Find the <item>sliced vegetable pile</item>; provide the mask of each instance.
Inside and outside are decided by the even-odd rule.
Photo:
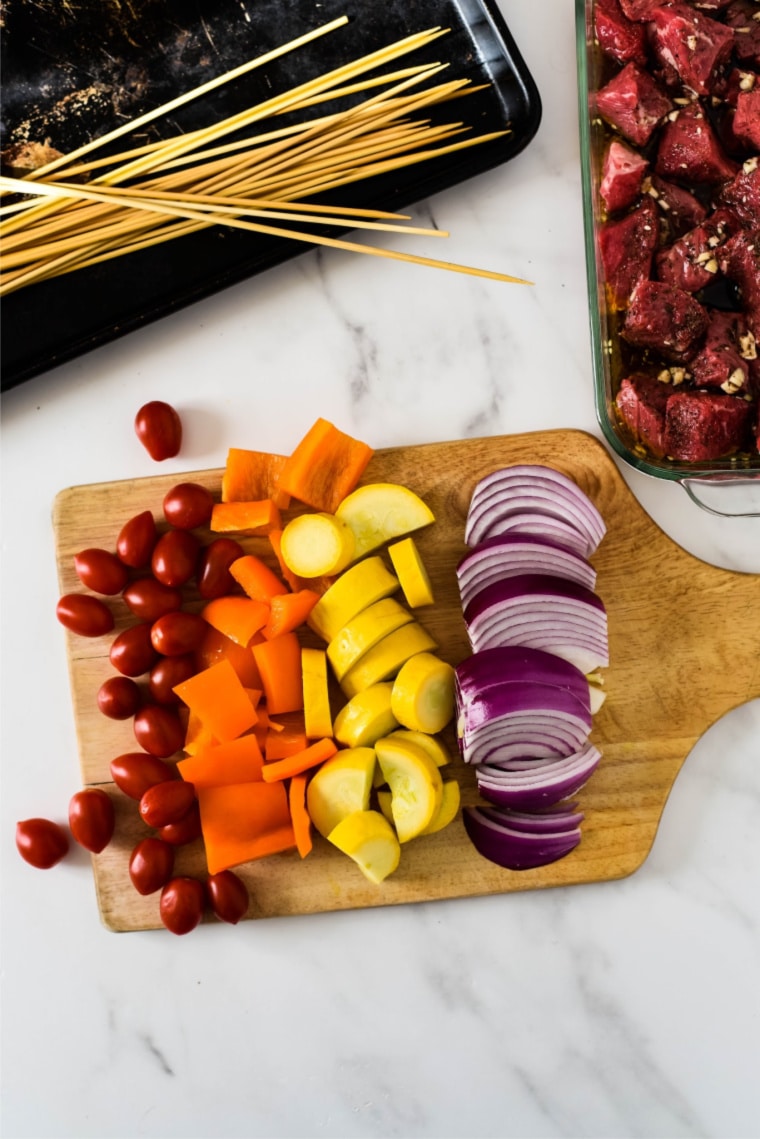
[[[460,804],[458,783],[443,777],[449,758],[438,735],[454,717],[454,669],[437,655],[436,644],[414,613],[434,601],[429,577],[411,533],[435,522],[429,507],[410,489],[390,482],[359,485],[373,450],[320,418],[288,457],[231,448],[222,480],[220,502],[200,483],[180,482],[163,498],[163,520],[147,510],[128,520],[115,538],[115,551],[88,548],[75,555],[75,570],[87,592],[68,593],[58,602],[57,617],[75,635],[97,637],[112,633],[116,621],[109,599],[121,599],[135,620],[112,640],[108,657],[114,671],[96,694],[99,710],[113,719],[131,720],[138,750],[115,758],[109,767],[116,787],[134,802],[147,831],[130,856],[129,877],[143,896],[160,892],[160,918],[175,934],[190,932],[209,908],[222,920],[236,922],[249,911],[248,889],[233,868],[288,849],[309,856],[313,828],[353,860],[370,882],[381,883],[399,864],[402,843],[440,830],[455,818]],[[69,823],[73,838],[96,855],[106,848],[114,833],[114,802],[102,788],[87,788],[73,797]],[[19,823],[18,850],[33,865],[50,867],[66,854],[69,835],[49,819]],[[141,410],[135,423],[138,436],[158,462],[180,447],[181,426],[174,410],[154,403]],[[176,847],[202,837],[209,876],[205,883],[173,874]],[[261,540],[258,554],[245,549],[251,537]]]
[[[490,474],[474,487],[464,537],[470,548],[456,570],[472,655],[455,667],[457,735],[463,760],[476,768],[477,787],[486,804],[463,809],[464,827],[477,850],[491,861],[515,871],[547,864],[565,856],[580,843],[582,815],[570,800],[593,773],[602,756],[589,740],[593,714],[605,699],[598,685],[598,670],[609,663],[605,606],[594,591],[597,576],[589,560],[605,534],[605,524],[594,505],[573,481],[550,467],[519,464]]]

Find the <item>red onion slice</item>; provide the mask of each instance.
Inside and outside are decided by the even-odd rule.
[[[508,516],[520,513],[532,513],[568,525],[580,540],[582,547],[579,551],[587,556],[594,552],[604,536],[606,529],[603,519],[591,501],[572,479],[551,468],[539,465],[517,465],[490,473],[476,485],[471,500],[465,532],[465,542],[471,546],[478,545],[482,540],[498,532]]]
[[[594,590],[596,582],[596,571],[588,561],[576,552],[538,535],[512,532],[496,536],[481,543],[461,559],[456,570],[459,589],[463,608],[467,607],[474,594],[495,581],[516,575],[535,574],[559,577]]]
[[[502,823],[485,815],[482,809],[475,807],[465,807],[462,812],[465,829],[476,850],[485,858],[504,868],[518,871],[538,867],[559,860],[568,854],[581,842],[581,829],[545,834],[541,833],[533,834],[509,828],[507,816]]]
[[[497,805],[510,808],[530,811],[545,805],[554,804],[577,794],[597,768],[601,760],[601,754],[595,746],[589,743],[581,751],[563,759],[534,761],[531,765],[526,764],[519,771],[482,765],[476,769],[478,791],[483,798]]]
[[[570,523],[533,511],[526,511],[503,517],[491,527],[485,535],[477,541],[471,540],[467,544],[475,548],[486,538],[509,534],[533,535],[555,541],[583,557],[591,556],[587,540],[580,535]]]
[[[525,646],[499,646],[474,653],[455,667],[455,688],[462,702],[493,686],[518,681],[555,685],[570,691],[582,701],[586,700],[590,704],[590,690],[585,675],[573,665],[551,653]]]

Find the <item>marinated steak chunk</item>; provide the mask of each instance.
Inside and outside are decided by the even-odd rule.
[[[707,209],[692,193],[674,183],[666,181],[654,173],[645,178],[642,188],[645,193],[651,196],[656,203],[661,214],[661,220],[666,223],[663,227],[669,239],[677,238],[700,224],[707,216]]]
[[[752,404],[742,398],[698,390],[677,390],[669,396],[666,407],[664,445],[666,454],[677,460],[692,462],[715,460],[736,452],[749,444],[748,436],[754,413]]]
[[[751,89],[740,91],[737,96],[734,114],[731,125],[734,136],[738,143],[743,145],[749,149],[760,151],[760,85],[755,83]]]
[[[728,394],[744,394],[750,391],[750,362],[742,357],[739,341],[739,330],[740,314],[714,311],[708,313],[709,323],[704,344],[689,363],[689,370],[696,386],[706,388],[717,388]],[[749,343],[745,338],[745,345]]]
[[[645,22],[650,20],[654,11],[658,8],[662,0],[620,0],[620,6],[625,16],[629,19],[636,22]]]
[[[644,176],[648,168],[648,162],[635,150],[614,138],[607,149],[604,160],[600,188],[600,194],[608,212],[613,213],[626,209],[636,201],[640,193]]]
[[[672,67],[686,86],[699,95],[709,95],[717,71],[728,59],[733,45],[734,35],[731,29],[696,10],[680,0],[672,0],[659,7],[652,13],[649,28],[651,46],[656,58],[664,65]]]
[[[635,145],[641,147],[645,146],[663,117],[671,111],[673,104],[651,76],[634,62],[630,62],[597,93],[596,106],[599,114],[609,123]]]
[[[760,158],[754,157],[748,159],[732,181],[720,190],[720,200],[731,208],[747,228],[760,229]]]
[[[737,164],[726,156],[710,123],[699,105],[695,103],[669,114],[660,135],[655,164],[655,171],[664,178],[687,184],[716,184],[733,178],[738,170]]]
[[[656,254],[656,274],[659,280],[691,293],[696,292],[711,283],[720,272],[719,257],[720,249],[739,227],[738,219],[729,209],[716,210],[705,222]]]
[[[757,18],[758,4],[753,0],[732,0],[725,10],[725,22],[734,32],[734,52],[739,62],[750,63],[760,66],[760,22]]]
[[[597,0],[594,11],[594,29],[596,38],[602,51],[609,57],[622,64],[634,60],[643,65],[647,63],[647,45],[645,27],[641,24],[635,23],[627,19],[621,9],[618,0]]]
[[[643,373],[636,373],[623,379],[616,400],[616,405],[619,413],[637,440],[644,445],[656,456],[662,457],[666,454],[664,438],[666,405],[672,390],[665,384]]]
[[[599,239],[600,255],[603,263],[609,306],[614,310],[624,309],[637,282],[649,277],[654,252],[658,241],[658,217],[657,208],[652,198],[646,197],[635,210],[618,220],[609,221],[601,227]]]
[[[754,231],[742,230],[729,240],[723,248],[720,261],[721,271],[738,286],[748,325],[756,337],[760,328],[760,230]]]
[[[690,295],[682,290],[665,283],[645,280],[636,285],[631,296],[621,335],[630,343],[640,347],[654,349],[665,359],[677,363],[687,361],[697,350],[707,330],[708,320],[703,306]]]

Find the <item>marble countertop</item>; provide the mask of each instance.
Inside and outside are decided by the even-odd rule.
[[[299,1137],[756,1136],[760,1134],[760,890],[760,700],[734,711],[701,739],[679,775],[648,861],[626,880],[538,892],[201,928],[182,940],[161,931],[115,935],[99,922],[88,856],[78,853],[48,874],[33,871],[15,855],[14,820],[38,814],[61,818],[79,776],[63,639],[52,616],[57,594],[50,506],[62,487],[153,474],[156,469],[134,438],[130,425],[140,403],[160,397],[179,407],[185,426],[185,446],[161,471],[221,467],[229,445],[285,450],[321,414],[377,447],[572,426],[600,436],[593,405],[581,209],[572,4],[553,3],[549,20],[532,0],[502,0],[502,10],[542,93],[543,120],[537,137],[515,161],[417,206],[415,217],[451,231],[446,257],[503,270],[535,280],[532,290],[335,252],[312,252],[24,384],[3,396],[2,781],[2,1134],[15,1137]],[[624,477],[654,520],[684,548],[715,565],[760,573],[760,519],[717,518],[695,507],[681,488],[645,478],[621,464]]]

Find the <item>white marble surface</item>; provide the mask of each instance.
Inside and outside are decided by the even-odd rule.
[[[155,473],[130,431],[134,411],[145,399],[166,398],[180,409],[187,428],[182,455],[161,468],[182,471],[222,465],[228,445],[285,449],[320,414],[378,446],[574,426],[595,433],[583,258],[571,4],[552,2],[550,19],[533,0],[503,0],[503,11],[542,91],[545,117],[536,140],[515,162],[419,206],[416,214],[452,231],[446,256],[532,277],[531,290],[338,254],[307,255],[16,389],[3,398],[2,667],[2,1135],[15,1137],[417,1137],[747,1137],[760,1135],[760,927],[760,700],[737,710],[701,739],[678,779],[649,860],[624,882],[419,906],[201,928],[183,940],[162,932],[116,936],[100,926],[87,856],[77,856],[45,875],[25,866],[13,850],[13,822],[31,814],[63,815],[78,769],[62,639],[51,615],[57,598],[50,505],[62,486]],[[684,547],[715,564],[760,573],[760,520],[715,519],[691,504],[683,491],[623,470],[624,476],[657,522]]]

